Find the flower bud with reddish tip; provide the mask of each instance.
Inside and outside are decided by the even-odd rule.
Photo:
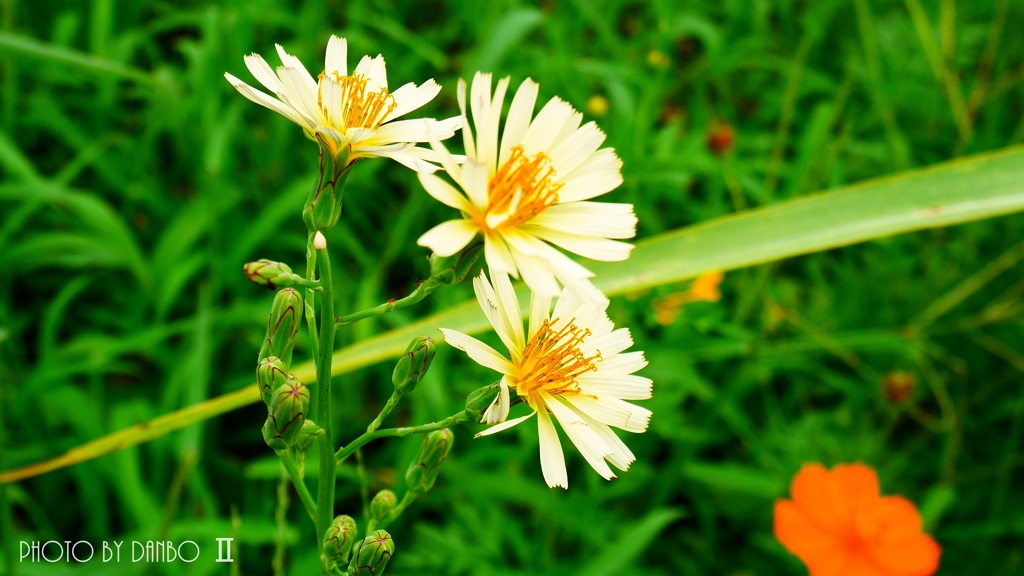
[[[341,515],[336,517],[328,528],[323,541],[324,554],[327,559],[328,569],[332,570],[340,563],[346,562],[355,543],[358,530],[356,522],[351,516]]]
[[[303,427],[309,403],[309,392],[305,385],[290,376],[289,380],[274,392],[270,408],[270,414],[264,426],[263,431],[264,438],[269,446],[276,450],[283,450],[293,445],[298,437]]]
[[[243,272],[249,280],[258,285],[264,286],[272,290],[294,286],[301,278],[293,273],[289,266],[285,264],[265,259],[261,259],[254,262],[246,263],[243,267]]]
[[[390,535],[385,530],[376,530],[358,543],[354,551],[350,569],[355,576],[382,576],[386,566],[394,552],[394,543]]]
[[[395,493],[390,490],[381,490],[375,495],[370,504],[370,516],[374,522],[378,523],[386,519],[396,507],[398,501]]]
[[[259,362],[257,370],[257,378],[262,397],[266,405],[270,406],[274,391],[288,380],[287,367],[280,359],[275,356],[270,356]]]
[[[732,150],[735,140],[735,131],[730,125],[721,121],[717,121],[713,123],[707,137],[707,145],[709,150],[713,153],[720,156],[728,153]]]
[[[259,354],[260,361],[272,356],[279,357],[286,366],[290,364],[294,342],[301,319],[302,309],[302,298],[298,291],[290,288],[279,291],[273,303],[268,322],[268,327],[264,343]]]
[[[917,380],[913,374],[902,370],[897,370],[886,374],[883,378],[883,388],[886,398],[894,404],[902,404],[910,398],[916,388]]]
[[[433,340],[427,336],[413,339],[397,363],[392,376],[393,385],[399,393],[403,394],[413,391],[419,382],[426,373],[436,352],[436,346]]]
[[[414,494],[421,494],[432,488],[438,475],[440,468],[453,446],[454,436],[448,428],[429,433],[425,438],[419,454],[416,459],[409,467],[406,474],[407,489]]]

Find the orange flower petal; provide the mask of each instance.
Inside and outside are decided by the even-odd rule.
[[[802,560],[808,565],[817,564],[821,558],[835,555],[836,551],[843,547],[843,540],[823,530],[818,524],[804,513],[802,509],[789,500],[780,500],[775,503],[774,516],[774,529],[776,537],[787,549]]]
[[[857,556],[846,569],[841,576],[902,576],[904,575],[892,572],[876,564],[868,559]]]
[[[937,543],[929,536],[925,534],[919,534],[900,541],[874,545],[867,550],[868,555],[874,563],[883,566],[899,576],[930,576],[938,569],[941,550]]]
[[[878,500],[880,496],[880,488],[876,472],[871,468],[859,463],[847,465],[837,465],[830,472],[832,479],[836,483],[851,516],[864,507]]]
[[[829,472],[821,464],[809,464],[802,467],[792,482],[791,490],[794,503],[822,529],[830,531],[841,531],[849,524],[849,517],[842,493],[839,490],[838,483],[834,482]]]
[[[882,542],[893,543],[922,534],[922,521],[914,504],[903,497],[897,496],[889,496],[868,504],[857,517],[856,521],[857,531],[865,537]]]

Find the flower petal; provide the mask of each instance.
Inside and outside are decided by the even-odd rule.
[[[618,187],[623,181],[621,173],[622,162],[611,148],[603,148],[592,155],[571,173],[560,177],[564,183],[563,187],[558,190],[559,203],[567,203],[590,199],[604,194]]]
[[[582,201],[553,205],[529,221],[529,225],[547,228],[578,235],[618,239],[633,238],[636,232],[637,218],[632,204]]]
[[[429,174],[421,174],[417,174],[421,184],[430,196],[442,203],[448,206],[467,213],[470,209],[469,203],[465,196],[448,183],[439,177]]]
[[[559,487],[568,489],[568,482],[564,456],[557,432],[546,410],[538,410],[538,427],[541,465],[544,478],[550,488]]]
[[[347,76],[347,40],[332,34],[328,42],[325,59],[325,71],[329,74],[335,73],[341,76]]]
[[[441,90],[442,87],[433,79],[429,79],[422,84],[418,86],[414,83],[408,83],[400,87],[390,94],[394,97],[396,105],[395,109],[386,117],[390,120],[397,118],[416,110],[433,100]]]
[[[539,85],[530,78],[526,78],[520,85],[511,103],[501,140],[500,151],[498,161],[499,166],[504,164],[510,155],[511,148],[519,144],[529,128],[539,89]]]
[[[487,234],[484,236],[485,242],[485,248],[484,253],[486,262],[491,269],[509,274],[516,275],[517,271],[514,261],[503,239],[499,236],[495,234]]]
[[[519,424],[533,416],[537,412],[532,412],[527,415],[500,423],[485,430],[473,436],[477,438],[494,434],[511,428]]]
[[[310,124],[304,117],[288,104],[271,97],[264,93],[252,87],[230,74],[225,73],[225,77],[235,88],[241,94],[251,101],[278,113],[304,128],[313,128]]]
[[[605,135],[597,126],[595,122],[589,122],[573,132],[553,148],[550,153],[552,165],[557,174],[569,174],[596,152],[605,139]]]
[[[511,374],[515,370],[511,363],[488,345],[472,337],[457,331],[444,328],[438,328],[444,336],[445,341],[454,347],[463,351],[473,360],[483,366],[504,374]]]
[[[532,156],[539,152],[547,151],[558,136],[563,127],[571,118],[575,112],[572,106],[555,96],[547,102],[531,123],[521,142],[526,156]]]
[[[643,433],[647,428],[652,414],[650,410],[612,397],[592,397],[580,394],[573,396],[566,396],[565,401],[603,424],[615,427],[633,433]]]
[[[438,255],[444,257],[450,256],[462,249],[476,236],[478,229],[473,222],[463,219],[444,221],[421,236],[417,241],[418,245],[430,248]]]
[[[545,393],[539,393],[540,397],[558,420],[566,434],[591,466],[604,478],[608,480],[616,477],[605,461],[605,457],[611,452],[594,430],[590,429],[586,422],[560,400]]]

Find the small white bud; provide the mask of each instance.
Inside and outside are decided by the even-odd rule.
[[[319,231],[317,231],[314,236],[313,245],[316,250],[323,250],[327,248],[327,243],[325,238],[323,234]]]

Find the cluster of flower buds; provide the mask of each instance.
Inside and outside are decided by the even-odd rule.
[[[325,561],[328,570],[332,570],[340,564],[347,562],[355,542],[358,531],[356,522],[351,516],[341,515],[335,518],[327,530],[323,542]]]
[[[265,340],[259,354],[259,362],[271,356],[279,357],[286,366],[290,364],[294,342],[301,319],[302,307],[302,298],[298,291],[288,288],[278,292],[273,302]]]
[[[429,258],[431,269],[431,279],[440,284],[458,284],[466,277],[483,251],[484,243],[480,241],[467,246],[459,252],[447,257],[441,257],[433,253]]]
[[[261,259],[254,262],[246,263],[243,267],[243,272],[249,280],[258,285],[264,286],[272,290],[291,287],[302,283],[302,278],[292,272],[291,268],[286,264],[265,259]]]
[[[453,446],[454,437],[450,429],[444,429],[428,434],[424,440],[420,452],[408,469],[405,476],[407,488],[412,495],[417,496],[431,489],[436,481],[440,468]]]
[[[320,175],[317,185],[308,197],[302,213],[303,219],[309,229],[319,231],[326,230],[334,226],[340,217],[342,206],[342,192],[349,173],[350,159],[350,144],[346,141],[335,141],[327,132],[317,133],[317,140],[320,147]]]
[[[436,352],[436,345],[430,337],[420,337],[411,341],[406,350],[397,363],[393,372],[392,381],[397,392],[403,395],[413,391],[429,368]]]
[[[275,450],[284,450],[293,445],[299,437],[306,421],[305,417],[308,412],[309,400],[310,396],[307,387],[289,375],[289,381],[274,391],[269,409],[270,413],[263,427],[263,436],[268,445]]]
[[[381,576],[384,572],[386,566],[394,552],[394,543],[390,535],[385,530],[375,530],[356,545],[349,568],[349,573],[355,576]]]

